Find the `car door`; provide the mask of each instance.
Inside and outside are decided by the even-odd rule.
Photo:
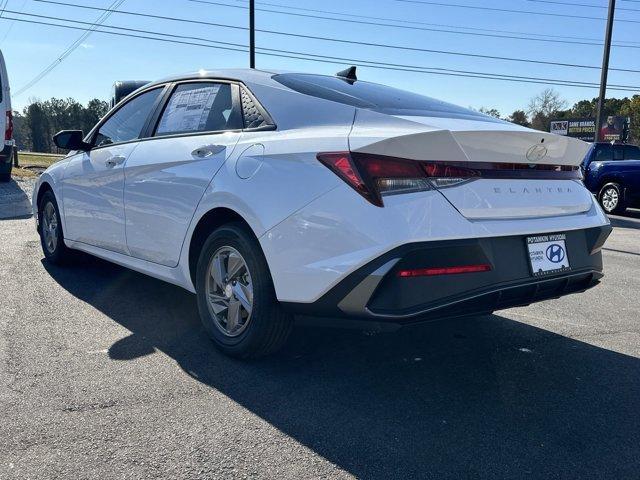
[[[612,145],[607,143],[595,143],[585,159],[584,168],[584,184],[591,192],[597,194],[602,185],[600,183],[601,167],[612,160]]]
[[[627,193],[630,197],[630,200],[636,204],[640,198],[640,147],[633,145],[624,145],[624,161],[626,165],[625,171],[627,176],[626,180],[626,184],[629,190]]]
[[[131,152],[135,150],[137,142],[151,115],[159,102],[164,87],[159,87],[140,94],[129,100],[102,121],[91,136],[90,143],[94,146],[89,151],[77,154],[67,165],[63,181],[63,201],[65,217],[65,238],[124,254],[128,253],[126,245],[123,196],[124,186],[124,165]]]
[[[242,121],[237,85],[221,82],[199,80],[176,84],[163,109],[158,115],[152,138],[141,142],[128,159],[125,169],[125,189],[124,196],[127,244],[131,255],[144,260],[168,266],[177,266],[186,232],[198,204],[213,177],[233,151],[241,133]]]

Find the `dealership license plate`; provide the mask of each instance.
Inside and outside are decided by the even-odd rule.
[[[526,239],[532,272],[533,276],[541,276],[569,270],[570,266],[565,243],[566,239],[566,234],[555,234],[551,235],[542,235],[530,237]]]

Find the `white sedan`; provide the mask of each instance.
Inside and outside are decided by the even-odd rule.
[[[274,351],[286,341],[295,315],[319,317],[340,324],[374,322],[393,325],[490,312],[584,290],[598,283],[602,275],[601,248],[611,229],[606,216],[582,184],[579,164],[588,148],[587,143],[524,128],[424,96],[356,79],[354,66],[334,76],[247,70],[210,71],[169,78],[143,86],[120,102],[86,136],[80,131],[58,132],[54,142],[71,153],[43,173],[35,187],[33,208],[47,261],[63,264],[77,249],[194,291],[203,323],[216,345],[228,354],[241,357],[260,356]]]

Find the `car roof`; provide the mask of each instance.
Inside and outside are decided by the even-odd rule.
[[[267,83],[271,83],[271,79],[274,74],[284,72],[273,70],[263,70],[244,68],[236,69],[219,69],[211,70],[203,69],[193,72],[166,77],[145,85],[145,88],[156,85],[174,81],[198,79],[223,79],[243,82],[246,84],[257,83],[262,84]]]

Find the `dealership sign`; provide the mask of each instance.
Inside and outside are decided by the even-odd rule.
[[[595,119],[591,118],[569,118],[571,119],[553,120],[550,123],[550,132],[555,134],[567,136],[589,142],[594,142],[596,139],[596,134]],[[627,137],[629,118],[621,116],[608,116],[604,120],[599,130],[600,134],[600,141],[625,141]]]
[[[595,119],[591,118],[571,118],[573,119],[553,120],[550,124],[550,132],[555,134],[567,136],[589,142],[595,141]]]

